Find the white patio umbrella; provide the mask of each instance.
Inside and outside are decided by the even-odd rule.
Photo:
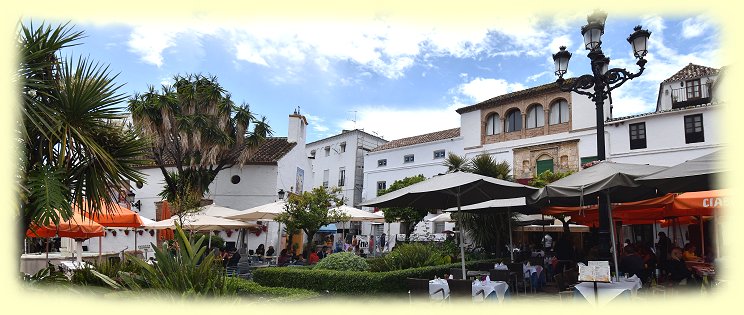
[[[199,231],[207,231],[222,230],[236,228],[245,228],[255,226],[254,224],[229,219],[210,216],[202,214],[194,214],[183,217],[183,227],[182,228],[186,230]],[[159,229],[175,229],[176,224],[180,222],[179,217],[176,215],[168,219],[155,222],[144,226],[145,227],[158,230]],[[211,232],[209,235],[209,240],[211,243]]]
[[[351,218],[347,221],[343,222],[342,231],[343,238],[345,239],[345,222],[371,222],[384,223],[384,216],[380,214],[359,209],[347,205],[343,205],[330,210],[336,210]],[[370,230],[370,237],[372,237],[372,230]],[[372,226],[369,227],[372,229]]]
[[[237,214],[225,217],[225,218],[234,220],[245,221],[273,221],[275,217],[284,212],[286,204],[286,200],[280,200],[278,201],[258,206],[241,211]],[[266,232],[265,243],[268,243],[268,234]],[[281,250],[281,244],[277,244],[277,250]],[[281,223],[278,230],[279,236],[281,232]],[[276,242],[280,242],[279,238]]]
[[[210,216],[225,218],[243,213],[243,211],[238,210],[226,207],[215,205],[217,204],[211,204],[203,207],[198,213],[203,214]]]
[[[455,220],[451,218],[451,213],[449,212],[445,212],[443,213],[438,215],[434,217],[427,219],[427,221],[432,222],[454,222]]]

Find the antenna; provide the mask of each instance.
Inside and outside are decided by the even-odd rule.
[[[357,116],[357,112],[355,109],[354,111],[350,111],[348,112],[353,112],[354,114],[354,118],[351,120],[354,124],[354,128],[352,129],[357,129],[356,126],[357,118],[356,114]]]

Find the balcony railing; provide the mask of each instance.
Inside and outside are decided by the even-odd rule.
[[[689,94],[687,88],[672,89],[671,97],[672,101],[672,108],[681,108],[689,106],[704,104],[710,102],[711,98],[710,96],[711,84],[701,84],[699,91],[695,91],[696,93],[689,89]]]

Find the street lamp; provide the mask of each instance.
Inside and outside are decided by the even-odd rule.
[[[132,206],[133,207],[137,208],[138,212],[141,211],[141,201],[137,200],[138,201],[134,202],[135,198],[135,193],[131,191],[129,191],[126,198],[127,201],[130,205],[130,211]]]
[[[280,189],[277,193],[278,198],[279,200],[283,200],[285,195],[285,191],[282,189]]]
[[[597,160],[606,160],[604,130],[604,100],[609,98],[611,104],[611,91],[619,87],[629,80],[636,78],[643,73],[646,62],[644,58],[647,53],[647,41],[651,33],[647,30],[643,30],[640,26],[636,26],[633,33],[626,39],[632,46],[634,56],[638,59],[636,63],[640,70],[636,73],[629,72],[625,69],[618,68],[608,69],[610,60],[602,53],[601,46],[605,23],[607,16],[606,12],[596,11],[587,17],[587,24],[581,28],[585,49],[590,51],[587,55],[591,62],[592,74],[586,74],[572,80],[564,80],[563,76],[567,71],[571,53],[567,51],[565,46],[561,46],[553,58],[555,65],[555,73],[558,77],[556,82],[561,90],[565,92],[575,92],[588,97],[595,103],[596,109],[597,141]],[[601,257],[609,257],[609,246],[610,240],[609,233],[610,217],[609,200],[607,192],[602,191],[599,196],[599,248]]]

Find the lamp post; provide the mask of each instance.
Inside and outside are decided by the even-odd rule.
[[[595,103],[596,109],[597,143],[597,160],[606,160],[604,130],[604,101],[609,98],[611,104],[611,91],[619,87],[629,80],[636,78],[643,73],[646,61],[644,57],[647,53],[647,41],[651,33],[647,30],[643,30],[640,25],[635,27],[633,32],[626,40],[631,44],[639,69],[637,73],[629,72],[625,69],[618,68],[608,69],[610,59],[603,54],[601,47],[601,37],[604,33],[605,21],[608,15],[604,12],[596,11],[587,17],[587,24],[581,28],[585,49],[590,51],[587,56],[590,60],[592,72],[567,81],[562,77],[567,71],[571,53],[567,51],[565,46],[561,46],[559,51],[553,55],[555,66],[555,73],[558,77],[556,82],[563,92],[575,92],[588,97]],[[610,234],[609,227],[611,223],[608,192],[604,191],[599,194],[599,243],[600,257],[609,257]]]
[[[131,211],[132,207],[133,207],[137,208],[138,212],[141,211],[141,201],[137,200],[135,203],[135,193],[131,191],[129,191],[126,198],[127,201],[130,206],[129,208]]]

